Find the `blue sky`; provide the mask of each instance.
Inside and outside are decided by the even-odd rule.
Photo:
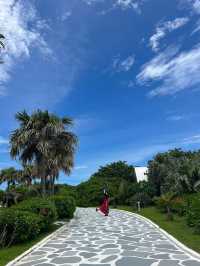
[[[60,182],[75,184],[87,179],[101,165],[118,160],[125,160],[135,165],[144,165],[158,152],[177,147],[185,149],[200,149],[200,114],[199,109],[200,89],[200,0],[77,0],[61,0],[57,1],[43,0],[18,0],[0,0],[0,30],[6,37],[6,50],[1,53],[5,62],[0,68],[0,168],[11,166],[18,166],[17,162],[10,161],[8,142],[10,132],[17,127],[14,117],[16,112],[25,109],[30,112],[38,108],[47,109],[61,116],[67,115],[74,119],[75,124],[73,129],[79,137],[79,145],[75,160],[75,167],[70,177],[60,175]]]

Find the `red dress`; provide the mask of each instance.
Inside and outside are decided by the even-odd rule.
[[[105,195],[102,203],[99,209],[105,216],[108,216],[109,210],[109,196],[107,195]]]

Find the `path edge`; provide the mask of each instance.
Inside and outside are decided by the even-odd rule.
[[[178,240],[173,236],[163,229],[158,225],[149,219],[139,214],[132,212],[124,210],[117,209],[123,212],[125,212],[130,213],[139,218],[144,220],[145,221],[149,224],[155,227],[169,239],[174,243],[180,248],[187,253],[199,261],[200,261],[200,254],[197,252],[188,247],[184,244]]]
[[[61,231],[66,227],[69,229],[71,221],[70,222],[63,225],[52,233],[34,245],[26,251],[22,253],[22,254],[18,256],[13,260],[7,263],[5,266],[13,266],[22,259],[29,254],[43,245],[49,240],[59,233]]]

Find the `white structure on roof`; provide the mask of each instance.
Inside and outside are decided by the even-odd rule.
[[[147,167],[135,167],[136,176],[137,178],[137,182],[143,181],[147,181],[148,179],[147,175],[148,169]]]

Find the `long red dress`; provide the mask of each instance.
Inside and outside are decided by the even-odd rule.
[[[106,216],[108,216],[109,210],[109,197],[107,193],[106,193],[104,197],[103,201],[99,209],[96,210],[98,211],[99,210]]]

